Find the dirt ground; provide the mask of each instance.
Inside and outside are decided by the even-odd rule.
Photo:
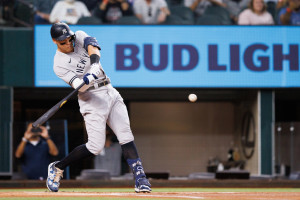
[[[191,199],[214,200],[274,200],[300,200],[300,192],[162,192],[142,193],[136,194],[138,193],[128,193],[124,192],[120,193],[113,192],[109,193],[97,192],[59,192],[55,193],[49,192],[0,192],[0,198],[3,197],[90,197],[105,197],[133,198],[138,198],[169,199]]]

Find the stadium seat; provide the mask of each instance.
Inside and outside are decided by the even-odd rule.
[[[101,10],[97,7],[95,8],[91,11],[91,15],[100,19],[101,19]]]
[[[13,22],[14,20],[17,24],[21,24],[23,26],[31,26],[33,25],[34,7],[33,0],[24,1],[18,0],[15,3],[13,11]]]
[[[124,16],[120,18],[116,21],[116,24],[127,25],[137,25],[142,24],[140,20],[135,16]]]
[[[217,16],[213,15],[209,15],[207,14],[205,15],[204,15],[200,17],[197,18],[195,24],[200,25],[222,25],[221,19]]]
[[[90,17],[81,17],[77,22],[78,25],[86,25],[84,24],[89,25],[95,25],[102,24],[102,20],[96,17],[92,16]]]
[[[230,25],[232,24],[232,20],[231,22],[229,11],[225,8],[220,6],[216,6],[215,5],[207,7],[206,11],[205,9],[204,15],[212,15],[217,17],[220,18],[221,25]]]
[[[180,25],[184,24],[183,20],[178,16],[176,15],[170,14],[172,15],[167,16],[166,21],[162,24],[167,25]]]
[[[193,11],[189,8],[185,6],[181,6],[179,5],[177,6],[172,6],[170,9],[171,15],[175,15],[180,17],[181,19],[181,24],[184,24],[191,25],[195,23],[194,16],[194,15]]]
[[[272,16],[275,23],[275,25],[277,20],[275,19],[277,18],[277,14],[276,3],[272,1],[269,1],[265,4],[267,4],[267,10]]]
[[[166,0],[167,4],[169,8],[173,6],[184,6],[184,0]]]

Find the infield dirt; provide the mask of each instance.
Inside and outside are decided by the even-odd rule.
[[[65,192],[60,192],[55,193],[47,192],[0,192],[0,198],[33,197],[41,197],[39,198],[48,197],[84,197],[118,197],[118,199],[126,198],[139,199],[147,198],[159,199],[192,199],[215,200],[276,200],[300,200],[300,192],[157,192],[137,194],[138,193],[120,192],[122,193],[112,192],[108,193],[102,192]],[[73,199],[76,200],[76,198]]]

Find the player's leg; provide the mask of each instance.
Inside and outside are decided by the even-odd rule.
[[[99,154],[102,149],[103,149],[105,141],[105,137],[106,121],[108,114],[108,109],[109,103],[105,100],[98,101],[90,99],[89,101],[84,101],[78,100],[81,108],[81,112],[84,117],[87,132],[88,136],[88,142],[77,147],[69,154],[66,157],[59,161],[54,162],[49,165],[48,170],[47,186],[50,191],[57,192],[59,188],[60,180],[62,178],[63,170],[72,163],[80,160],[87,157]],[[90,106],[93,105],[93,107]]]
[[[135,178],[135,192],[139,193],[140,192],[151,192],[151,185],[148,180],[145,174],[142,164],[142,162],[138,155],[136,147],[134,141],[121,145],[122,150],[124,158],[125,158],[133,173]]]
[[[107,122],[116,135],[121,145],[122,151],[124,157],[131,169],[134,175],[135,179],[135,192],[151,192],[151,185],[146,177],[142,164],[141,160],[139,157],[137,149],[134,142],[134,138],[132,132],[130,128],[130,124],[127,109],[124,103],[122,98],[116,90],[115,90],[113,95],[116,99],[113,106],[112,106],[110,114],[109,114]]]
[[[94,155],[87,149],[85,144],[84,144],[75,148],[73,151],[60,161],[56,161],[52,163],[49,164],[48,169],[48,175],[47,179],[46,184],[49,190],[53,192],[57,192],[59,189],[60,181],[63,176],[64,169],[71,163],[82,159],[90,156]]]

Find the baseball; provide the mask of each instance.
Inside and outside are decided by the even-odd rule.
[[[190,94],[188,97],[189,101],[191,102],[195,102],[197,100],[197,96],[194,94]]]

